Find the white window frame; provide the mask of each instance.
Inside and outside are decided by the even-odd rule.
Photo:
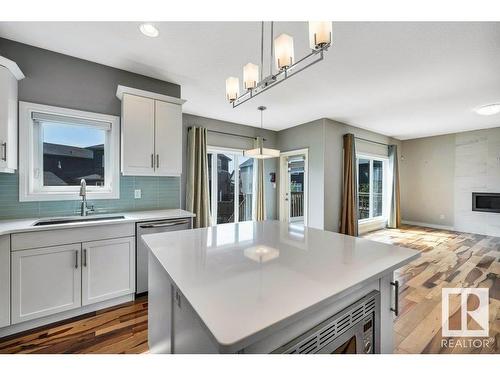
[[[380,221],[386,221],[388,216],[388,190],[389,184],[388,177],[389,179],[388,168],[388,157],[386,157],[379,155],[364,153],[357,153],[356,156],[356,184],[357,194],[359,194],[359,182],[358,159],[365,159],[370,160],[370,176],[369,199],[370,203],[369,208],[369,217],[362,219],[358,219],[358,224],[367,224],[371,222]],[[383,175],[382,179],[383,183],[382,188],[382,194],[383,198],[382,203],[382,215],[378,216],[373,216],[373,207],[371,203],[373,202],[373,184],[371,179],[373,178],[373,160],[382,161],[383,163]]]
[[[237,157],[234,163],[234,168],[235,172],[239,166],[239,157],[244,155],[243,150],[239,149],[211,146],[207,146],[207,153],[212,154],[211,167],[212,195],[210,198],[211,202],[211,213],[212,225],[217,225],[217,200],[216,193],[218,184],[217,165],[217,154],[230,154]],[[234,223],[239,223],[239,199],[235,199],[239,196],[239,173],[235,173],[234,180],[235,185],[234,198]],[[256,179],[256,172],[255,159],[254,161],[252,191],[252,220],[254,220],[255,213]]]
[[[42,168],[43,160],[36,155],[40,155],[41,139],[36,122],[32,118],[32,112],[71,117],[84,120],[110,124],[109,135],[106,136],[104,161],[105,165],[105,183],[104,187],[87,186],[87,193],[88,199],[120,199],[120,167],[119,163],[120,131],[120,122],[119,117],[110,115],[89,112],[19,101],[19,201],[26,201],[80,200],[79,191],[79,186],[58,186],[46,187],[40,182],[43,177]]]

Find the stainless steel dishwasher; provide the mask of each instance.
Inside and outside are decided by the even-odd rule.
[[[147,292],[148,288],[148,251],[141,238],[142,235],[149,234],[176,231],[183,230],[192,228],[192,218],[187,218],[171,219],[165,220],[142,222],[136,223],[136,294]]]

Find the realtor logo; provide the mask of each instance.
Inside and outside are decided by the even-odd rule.
[[[489,309],[489,292],[488,288],[442,288],[442,337],[485,337],[489,335],[489,321],[488,317]],[[459,301],[459,310],[455,312],[450,309],[450,304],[455,305]]]

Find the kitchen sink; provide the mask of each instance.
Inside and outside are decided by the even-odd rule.
[[[100,216],[78,217],[64,217],[58,218],[42,219],[35,222],[32,226],[37,226],[54,225],[71,223],[86,222],[100,221],[107,220],[116,220],[125,219],[125,217],[120,215],[116,216],[110,215],[98,215]]]

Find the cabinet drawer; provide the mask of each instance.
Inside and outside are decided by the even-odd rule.
[[[98,226],[94,226],[65,229],[60,229],[12,234],[11,237],[12,242],[11,247],[13,251],[60,245],[97,240],[124,237],[135,236],[135,223],[124,223],[122,224],[102,224]]]

